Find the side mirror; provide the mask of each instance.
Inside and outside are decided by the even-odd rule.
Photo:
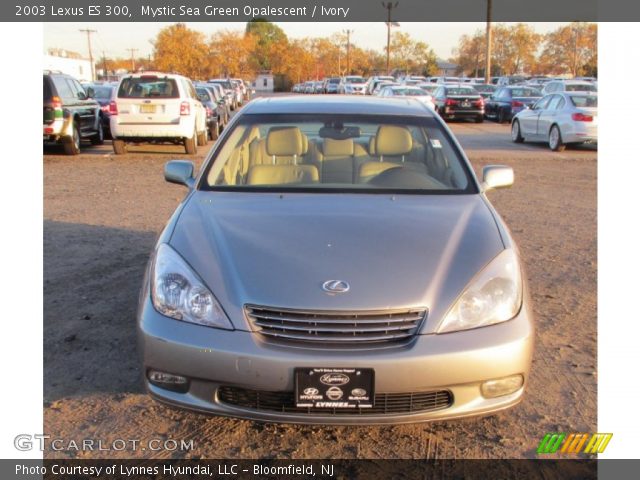
[[[194,170],[194,166],[193,162],[185,160],[173,160],[166,163],[164,169],[164,177],[167,182],[186,186],[190,188],[194,187],[195,180],[193,176]]]
[[[95,97],[95,92],[93,88],[92,87],[88,87],[86,90],[86,98],[90,99]]]
[[[491,165],[483,167],[483,179],[482,188],[485,192],[493,189],[509,187],[514,183],[514,173],[511,167],[500,165]]]
[[[77,94],[77,98],[80,100],[85,100],[89,98],[87,94],[85,92],[81,91],[80,90]]]

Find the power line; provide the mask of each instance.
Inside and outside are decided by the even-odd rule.
[[[135,57],[134,59],[135,52],[136,52],[140,49],[134,48],[125,49],[131,53],[132,71],[132,73],[135,72]]]
[[[95,80],[94,75],[94,68],[92,51],[91,44],[91,34],[93,33],[97,33],[97,30],[87,29],[79,29],[80,32],[83,32],[87,34],[88,47],[90,64],[91,64],[91,80],[93,81]]]
[[[387,23],[387,37],[386,60],[386,70],[388,75],[390,72],[390,52],[391,30],[391,26],[399,26],[398,22],[391,22],[391,15],[392,9],[397,8],[399,3],[397,0],[394,4],[390,1],[386,3],[382,1],[382,5],[388,12]]]
[[[351,74],[350,61],[350,35],[355,32],[354,31],[354,30],[347,29],[342,31],[344,32],[342,33],[346,34],[347,40],[347,74]]]

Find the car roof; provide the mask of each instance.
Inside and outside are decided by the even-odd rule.
[[[311,98],[294,96],[272,97],[263,97],[252,100],[242,111],[246,114],[357,114],[382,115],[405,115],[434,116],[432,112],[423,104],[415,100],[409,99],[391,102],[387,99],[376,97],[318,95]]]

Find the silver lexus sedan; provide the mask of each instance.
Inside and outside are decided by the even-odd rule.
[[[486,166],[479,182],[459,144],[437,114],[417,100],[335,96],[293,97],[254,99],[235,116],[196,175],[191,161],[171,161],[165,167],[165,180],[187,186],[188,192],[162,232],[150,260],[140,298],[137,327],[146,388],[154,398],[168,404],[197,411],[264,421],[327,424],[383,424],[449,419],[492,413],[516,405],[522,398],[531,365],[534,331],[528,291],[519,254],[509,231],[486,197],[487,190],[512,185],[514,172],[506,166]]]

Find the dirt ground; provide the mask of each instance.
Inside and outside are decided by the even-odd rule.
[[[208,416],[170,409],[152,401],[142,390],[136,350],[135,325],[136,303],[145,264],[158,233],[184,194],[183,188],[163,182],[162,166],[170,158],[188,158],[179,147],[140,147],[122,158],[111,155],[110,146],[88,148],[78,157],[65,157],[55,150],[44,151],[44,432],[65,441],[91,439],[110,445],[116,439],[140,439],[142,447],[120,451],[46,450],[46,458],[129,458],[133,457],[188,458],[510,458],[534,457],[539,440],[548,432],[595,432],[597,424],[596,301],[596,189],[597,151],[587,148],[554,153],[541,145],[514,145],[509,141],[508,126],[487,123],[451,125],[478,172],[484,164],[503,163],[512,166],[517,174],[514,188],[490,193],[490,199],[509,225],[521,249],[527,267],[537,325],[536,349],[531,378],[524,401],[514,409],[489,417],[460,421],[395,426],[337,427],[276,425]],[[192,451],[152,451],[143,447],[145,439],[194,441]],[[191,158],[200,164],[206,150]]]

